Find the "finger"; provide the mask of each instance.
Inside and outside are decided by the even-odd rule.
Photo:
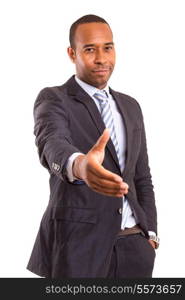
[[[97,141],[95,145],[93,146],[92,150],[101,151],[103,151],[105,148],[108,141],[110,137],[109,130],[107,127],[103,132],[103,133]]]
[[[125,189],[124,191],[124,195],[128,194],[128,189]]]
[[[98,178],[93,175],[95,174],[92,174],[90,178],[88,183],[89,187],[98,189],[99,192],[105,192],[113,194],[117,193],[121,193],[123,197],[123,194],[127,194],[128,192],[128,184],[122,181],[123,182],[118,183],[107,180],[101,179],[102,178],[96,179]]]
[[[151,246],[155,249],[155,242],[151,240],[148,240]]]
[[[92,173],[96,178],[97,180],[100,179],[106,179],[110,181],[117,182],[123,182],[122,178],[118,175],[106,169],[102,166],[96,163],[93,163],[93,164],[89,166],[88,171]]]
[[[105,190],[107,189],[102,189],[96,186],[96,187],[91,188],[96,192],[107,196],[118,197],[122,197],[125,195],[121,192],[112,192]]]
[[[91,182],[91,184],[100,188],[104,188],[110,191],[114,192],[119,191],[124,191],[122,192],[128,191],[128,184],[127,184],[124,182],[119,183],[115,183],[111,181],[102,179],[96,180],[96,178],[92,177]]]
[[[93,183],[90,187],[96,189],[100,192],[102,192],[106,194],[112,194],[110,195],[120,194],[120,196],[122,196],[126,194],[128,194],[126,193],[128,192],[123,189],[113,189],[109,188],[109,190],[107,187],[103,186],[103,187]]]
[[[92,184],[90,187],[90,188],[106,195],[112,196],[119,195],[119,197],[123,197],[125,194],[126,193],[122,190],[108,189],[105,187],[101,187],[97,185]]]

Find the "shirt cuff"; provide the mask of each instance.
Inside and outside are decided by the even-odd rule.
[[[151,236],[156,236],[156,233],[152,231],[148,231],[148,235]]]
[[[74,160],[80,155],[81,155],[84,153],[76,152],[72,154],[68,159],[66,167],[66,174],[70,182],[72,182],[76,180],[80,180],[77,178],[73,175],[73,171],[72,169]]]

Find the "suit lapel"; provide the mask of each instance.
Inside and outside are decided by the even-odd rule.
[[[105,126],[98,109],[95,103],[91,97],[78,85],[73,76],[67,83],[68,89],[68,93],[77,101],[79,101],[84,104],[92,119],[94,124],[100,135],[102,134],[105,128]],[[119,164],[117,156],[114,145],[113,144],[111,139],[110,138],[107,144],[107,147],[112,157],[116,164],[120,171],[120,169]]]
[[[126,161],[124,170],[122,176],[123,174],[123,178],[124,178],[128,170],[128,166],[130,158],[131,151],[132,135],[132,131],[133,123],[130,117],[130,112],[127,107],[127,101],[124,101],[124,95],[123,95],[120,97],[119,93],[114,91],[111,89],[110,88],[110,92],[115,100],[119,110],[122,116],[126,131],[126,144],[127,142],[126,149]]]

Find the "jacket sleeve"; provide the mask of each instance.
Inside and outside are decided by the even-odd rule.
[[[34,128],[35,142],[38,149],[38,152],[41,164],[46,168],[47,168],[50,173],[54,173],[64,181],[68,181],[66,174],[66,165],[67,161],[71,154],[75,152],[80,152],[80,150],[74,146],[71,136],[69,118],[66,110],[64,106],[64,101],[57,96],[51,88],[44,88],[39,94],[35,102],[34,107],[34,121],[35,123]]]
[[[148,230],[157,233],[157,214],[155,202],[155,197],[153,189],[152,179],[150,171],[147,149],[146,139],[145,128],[142,113],[140,107],[139,108],[141,115],[142,126],[141,133],[141,141],[140,150],[138,158],[136,165],[135,175],[134,179],[138,201],[145,213],[147,219],[148,225]]]

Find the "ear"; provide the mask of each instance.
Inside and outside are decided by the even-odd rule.
[[[74,64],[75,60],[76,56],[75,51],[72,47],[68,47],[67,50],[69,57]]]

